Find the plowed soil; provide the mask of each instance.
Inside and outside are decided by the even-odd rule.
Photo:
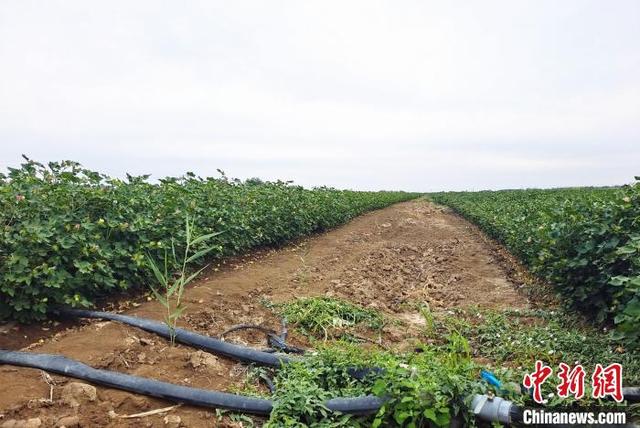
[[[523,308],[528,306],[526,296],[518,291],[524,272],[505,251],[482,234],[477,228],[446,209],[424,200],[415,200],[366,214],[335,230],[316,235],[279,249],[261,250],[247,256],[229,260],[212,270],[186,292],[187,311],[181,326],[214,336],[235,324],[254,323],[278,330],[281,321],[262,302],[280,302],[303,296],[322,295],[344,298],[366,307],[374,308],[405,323],[404,327],[387,325],[380,336],[370,339],[395,350],[409,344],[423,322],[416,308],[416,302],[427,302],[433,311],[445,311],[455,307],[476,306],[487,308]],[[171,347],[166,340],[125,325],[95,321],[34,326],[0,325],[0,348],[25,348],[34,352],[61,354],[93,366],[203,388],[231,391],[241,387],[246,380],[246,367],[232,361],[211,356],[184,346]],[[0,365],[0,426],[25,426],[27,419],[34,426],[52,426],[79,421],[81,426],[179,426],[166,418],[179,416],[181,426],[240,426],[228,418],[218,418],[213,410],[184,406],[139,419],[122,417],[173,405],[168,402],[97,386],[97,398],[90,397],[75,403],[63,394],[64,385],[75,380],[53,375],[48,379],[38,370]],[[162,308],[156,302],[143,300],[139,302],[119,302],[124,313],[163,320]],[[228,340],[263,348],[265,337],[257,333],[244,332],[231,335]],[[306,347],[305,338],[291,329],[290,343]],[[377,346],[365,341],[362,346]]]

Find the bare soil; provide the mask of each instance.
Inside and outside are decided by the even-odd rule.
[[[525,308],[529,306],[525,293],[518,292],[527,274],[506,251],[482,234],[477,228],[447,209],[422,199],[399,204],[360,216],[344,226],[279,249],[260,250],[243,257],[228,260],[209,272],[186,292],[187,309],[181,326],[214,336],[235,324],[252,323],[279,330],[280,320],[262,302],[281,302],[298,297],[317,295],[335,296],[375,309],[404,322],[404,327],[393,323],[385,326],[381,336],[369,338],[393,349],[409,346],[424,321],[417,310],[417,303],[427,302],[433,311],[446,311],[456,307],[507,308]],[[85,321],[78,323],[44,323],[36,326],[0,325],[0,349],[27,349],[34,352],[61,354],[93,366],[196,387],[229,391],[240,388],[246,380],[246,366],[181,346],[171,347],[166,340],[130,327],[111,322]],[[0,366],[0,425],[25,426],[26,420],[38,417],[43,427],[79,422],[80,426],[179,426],[164,417],[180,416],[180,426],[239,426],[228,418],[218,419],[212,410],[183,406],[164,413],[129,419],[118,417],[171,406],[169,402],[98,386],[96,399],[70,403],[63,390],[73,379],[52,375],[48,383],[40,370]],[[119,302],[125,313],[162,320],[162,307],[154,301]],[[241,331],[228,339],[261,348],[265,346],[264,335]],[[291,329],[290,343],[307,347],[306,339]],[[366,341],[362,346],[377,346]]]

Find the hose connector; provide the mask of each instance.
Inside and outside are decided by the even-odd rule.
[[[512,415],[517,413],[517,406],[513,403],[500,397],[493,397],[477,394],[473,396],[472,403],[472,409],[474,414],[480,419],[491,422],[500,422],[506,424],[510,424],[514,422]]]

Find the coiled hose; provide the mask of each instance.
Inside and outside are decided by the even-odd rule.
[[[269,415],[274,407],[271,400],[182,386],[156,380],[121,373],[107,370],[96,369],[78,361],[58,355],[43,354],[15,351],[0,350],[0,363],[33,368],[44,370],[66,376],[84,380],[96,384],[191,405],[224,409],[245,413],[260,415]],[[326,401],[325,405],[330,411],[359,415],[364,415],[377,412],[384,402],[381,398],[373,396],[363,396],[350,398],[337,398]]]

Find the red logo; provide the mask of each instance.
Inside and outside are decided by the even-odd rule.
[[[544,365],[542,361],[538,360],[535,364],[535,370],[533,373],[524,375],[523,384],[526,388],[533,388],[533,396],[534,400],[538,403],[543,403],[541,388],[542,385],[546,380],[553,372],[552,368]]]
[[[622,364],[615,363],[603,368],[602,364],[597,364],[594,372],[592,378],[593,394],[593,398],[603,398],[608,395],[618,402],[623,401],[622,388]]]
[[[618,402],[622,402],[624,398],[622,392],[622,364],[614,363],[604,368],[601,364],[596,364],[595,369],[591,378],[592,382],[592,398],[599,399],[609,396]],[[560,382],[556,389],[559,397],[565,398],[572,396],[578,400],[584,397],[586,372],[582,365],[578,364],[573,367],[561,362],[559,366],[558,377]],[[538,360],[535,364],[535,372],[525,374],[523,381],[523,385],[528,389],[532,389],[532,395],[535,402],[541,404],[545,404],[542,393],[542,386],[553,372],[552,368],[545,365],[542,361]]]
[[[561,382],[557,387],[558,395],[566,399],[569,395],[573,395],[575,399],[581,399],[584,395],[584,381],[586,373],[582,365],[577,365],[572,369],[566,363],[560,363],[560,368],[558,376]]]

